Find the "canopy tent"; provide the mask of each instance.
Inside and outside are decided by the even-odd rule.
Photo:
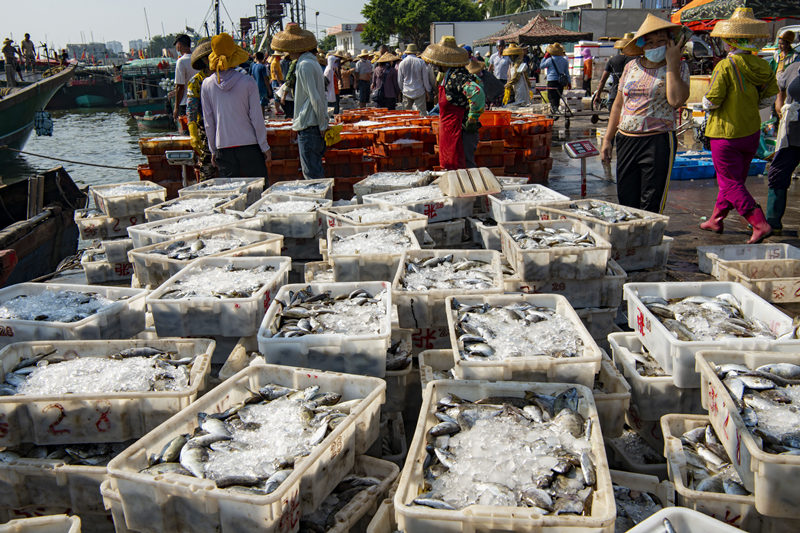
[[[557,42],[576,42],[582,40],[592,40],[593,33],[570,31],[550,22],[541,15],[537,15],[516,32],[510,34],[507,40],[511,40],[524,45],[532,45],[547,44]]]
[[[473,41],[474,46],[489,45],[495,44],[499,40],[504,40],[507,42],[517,42],[508,38],[508,35],[515,33],[520,29],[520,26],[512,22],[510,22],[500,30],[490,35]]]
[[[682,24],[695,31],[708,31],[712,30],[717,21],[729,18],[737,7],[747,7],[752,8],[756,18],[767,20],[774,20],[786,18],[800,18],[800,3],[796,0],[693,0],[671,16],[671,22]]]

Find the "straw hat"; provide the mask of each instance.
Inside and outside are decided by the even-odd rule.
[[[752,8],[737,7],[729,19],[718,21],[710,35],[713,37],[738,39],[766,39],[770,37],[767,22],[755,19]]]
[[[648,13],[645,19],[632,39],[622,48],[623,54],[630,56],[638,56],[644,53],[643,48],[637,44],[638,39],[650,33],[662,30],[669,30],[673,32],[679,31],[683,27],[679,24],[675,24]]]
[[[475,59],[471,59],[469,63],[466,68],[470,73],[476,75],[480,73],[485,67],[485,63],[481,61]]]
[[[285,53],[277,50],[274,50],[271,55],[271,57],[283,57]]]
[[[561,43],[552,43],[547,47],[546,52],[553,56],[562,56],[567,55]]]
[[[457,46],[454,36],[443,36],[439,43],[432,44],[427,46],[421,57],[428,62],[443,67],[461,67],[466,66],[469,61],[469,55],[466,50]]]
[[[199,71],[207,67],[207,59],[212,52],[211,41],[208,40],[196,46],[192,52],[190,60],[192,68]]]
[[[796,36],[795,32],[790,30],[786,30],[788,31],[784,31],[779,37],[779,40],[785,41],[789,43],[794,43]]]
[[[341,59],[345,59],[347,55],[345,51],[341,49],[337,49],[328,53],[328,55],[333,55]]]
[[[10,44],[14,42],[13,40],[9,38],[5,38],[3,42],[3,44],[4,46]]]
[[[514,43],[505,48],[502,53],[503,56],[508,56],[523,55],[525,54],[525,50]]]
[[[622,49],[632,40],[634,36],[634,32],[627,32],[620,40],[615,41],[614,48],[617,49]]]
[[[303,29],[296,23],[287,24],[286,29],[275,34],[271,42],[271,48],[284,52],[293,52],[295,53],[313,50],[317,47],[317,41],[313,33]]]
[[[209,56],[209,66],[212,71],[216,71],[219,82],[219,72],[233,68],[249,60],[249,55],[244,49],[237,45],[228,33],[222,33],[213,37],[211,41],[211,52]]]
[[[320,65],[325,66],[327,66],[327,59],[324,53],[320,52],[318,52],[316,56]]]
[[[372,56],[372,52],[366,49],[362,49],[361,53],[356,57],[361,58],[368,58]]]
[[[397,55],[394,54],[390,52],[385,52],[381,57],[376,60],[376,63],[383,63],[399,61],[401,58]]]
[[[412,43],[411,43],[407,45],[406,50],[402,53],[407,54],[419,55],[420,54],[419,50],[416,44]]]

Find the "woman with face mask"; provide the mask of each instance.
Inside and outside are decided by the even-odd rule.
[[[767,23],[754,18],[751,8],[737,8],[731,18],[717,23],[710,36],[722,38],[728,51],[727,57],[715,66],[709,87],[703,99],[704,108],[708,111],[705,135],[709,138],[719,191],[711,218],[699,225],[702,229],[719,233],[723,232],[723,221],[730,210],[734,209],[749,222],[753,229],[748,245],[758,243],[771,234],[772,230],[762,210],[745,186],[750,164],[758,149],[761,122],[759,107],[769,107],[774,103],[778,90],[775,76],[768,63],[754,54],[766,44],[769,34]]]
[[[676,133],[677,111],[689,97],[689,69],[680,59],[684,38],[676,42],[681,26],[648,14],[635,36],[622,50],[625,55],[637,57],[626,64],[619,85],[618,92],[610,114],[608,128],[603,140],[601,151],[603,161],[611,162],[612,150],[616,144],[617,156],[617,190],[619,204],[660,213],[664,208],[677,145]]]

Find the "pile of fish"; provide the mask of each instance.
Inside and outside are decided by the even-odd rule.
[[[148,228],[149,230],[162,235],[175,235],[205,230],[211,227],[235,223],[247,218],[249,218],[232,212],[226,213],[210,213],[206,215],[200,215],[193,218],[175,217],[166,219]]]
[[[300,199],[277,201],[272,203],[266,202],[261,203],[255,212],[259,214],[265,213],[270,214],[286,214],[312,212],[329,204],[329,202],[308,198],[310,199],[298,200]]]
[[[135,441],[135,440],[119,443],[101,443],[57,445],[41,445],[27,444],[6,448],[0,451],[0,464],[7,463],[21,459],[51,460],[70,465],[92,466],[103,467],[112,459]]]
[[[642,302],[662,323],[670,331],[681,341],[703,341],[742,337],[756,337],[775,340],[776,336],[768,325],[756,317],[746,317],[743,312],[740,303],[733,295],[726,293],[712,297],[696,295],[680,299],[667,300],[657,296],[639,296]]]
[[[648,350],[642,346],[641,351],[637,352],[629,351],[634,360],[637,373],[645,377],[661,377],[669,375],[661,366]]]
[[[763,450],[769,453],[787,455],[800,455],[800,376],[800,365],[789,363],[774,363],[764,365],[752,370],[741,364],[725,364],[715,365],[715,371],[738,407],[743,421],[750,431],[761,439]]]
[[[411,187],[417,184],[429,182],[432,177],[430,171],[422,171],[407,172],[400,171],[396,172],[381,172],[368,176],[361,184],[380,185],[390,185],[396,187]]]
[[[582,234],[571,230],[567,228],[554,228],[541,225],[527,230],[521,225],[506,226],[507,231],[520,248],[524,250],[539,249],[546,249],[560,247],[591,247],[595,246],[595,241],[588,231]]]
[[[545,187],[534,187],[525,189],[519,188],[511,188],[505,189],[494,195],[498,200],[509,202],[527,202],[534,203],[549,202],[563,200],[563,196]]]
[[[597,478],[590,440],[592,431],[600,431],[578,413],[580,394],[573,387],[553,397],[528,391],[524,398],[510,397],[488,397],[473,403],[449,394],[437,402],[435,416],[439,422],[428,430],[427,455],[424,462],[424,485],[414,504],[449,510],[460,509],[473,504],[533,508],[542,514],[564,514],[589,515]]]
[[[576,203],[572,203],[566,208],[558,208],[573,212],[574,214],[597,219],[609,223],[617,223],[635,220],[640,220],[643,218],[640,214],[632,212],[622,206],[614,204],[598,202],[589,200],[580,204]]]
[[[400,290],[415,291],[425,291],[433,289],[446,289],[485,290],[493,288],[502,282],[498,279],[492,263],[466,257],[455,259],[452,253],[443,256],[417,259],[409,259],[404,266],[404,273],[400,281]]]
[[[299,531],[303,533],[324,533],[332,528],[336,523],[336,514],[341,510],[360,493],[372,487],[380,485],[381,481],[374,477],[351,474],[345,477],[333,490],[313,513],[303,515],[300,520]]]
[[[499,360],[520,357],[553,357],[560,358],[581,356],[584,344],[574,323],[551,308],[535,306],[525,302],[521,302],[504,305],[476,304],[470,305],[461,303],[454,299],[453,303],[459,352],[463,360]]]
[[[264,286],[273,283],[278,275],[275,268],[270,265],[262,265],[250,268],[236,267],[231,263],[221,267],[206,265],[195,269],[181,278],[171,283],[168,290],[161,295],[159,299],[230,298],[249,298]]]
[[[5,381],[0,386],[0,396],[21,395],[47,395],[166,391],[178,391],[188,389],[191,367],[195,357],[174,359],[175,354],[150,347],[135,347],[104,356],[79,357],[73,354],[40,353],[19,362],[5,377]]]
[[[140,472],[154,475],[172,473],[209,479],[215,482],[218,487],[253,495],[265,495],[274,492],[289,476],[298,460],[308,455],[337,426],[348,416],[351,408],[358,404],[359,399],[341,402],[341,394],[321,391],[318,385],[299,390],[268,383],[246,399],[220,413],[197,413],[197,426],[191,434],[178,435],[167,443],[159,453],[149,458],[149,465]]]
[[[400,254],[403,250],[410,249],[413,245],[404,224],[398,223],[390,226],[378,227],[372,227],[360,232],[345,236],[333,235],[330,250],[331,255],[380,254]]]
[[[187,261],[224,252],[250,244],[247,240],[235,237],[206,237],[202,236],[195,239],[189,240],[180,240],[167,244],[163,244],[152,248],[146,253],[153,254],[163,255],[170,259]]]
[[[730,459],[724,448],[716,436],[712,426],[708,425],[700,426],[686,432],[680,438],[686,463],[688,487],[696,491],[722,493],[736,495],[749,495],[735,469],[731,464]]]
[[[274,194],[298,195],[305,196],[318,196],[325,193],[329,186],[329,184],[322,182],[314,182],[295,181],[291,182],[279,182],[275,184],[270,188],[269,193]]]
[[[616,505],[616,509],[617,515],[615,525],[615,533],[624,533],[663,508],[662,504],[658,502],[654,495],[641,491],[628,488],[615,483],[613,486]]]
[[[444,199],[446,197],[438,185],[430,185],[432,186],[417,187],[410,189],[404,189],[386,193],[380,193],[380,198],[383,202],[387,202],[396,205],[426,201]]]
[[[365,204],[357,208],[346,212],[338,213],[341,217],[360,224],[390,222],[406,220],[408,216],[408,211],[385,206],[377,204]]]
[[[206,197],[194,196],[182,197],[153,207],[154,211],[190,213],[208,212],[236,198],[236,195],[221,197]]]
[[[239,191],[249,184],[245,181],[233,181],[217,183],[206,181],[194,185],[192,192],[216,192]]]
[[[310,285],[297,292],[290,291],[287,301],[274,300],[281,307],[270,327],[271,337],[297,337],[312,334],[334,334],[363,335],[376,334],[380,332],[385,322],[386,308],[385,298],[387,297],[385,290],[374,296],[364,289],[357,289],[350,293],[332,297],[329,290],[314,295]]]
[[[80,321],[103,310],[116,302],[95,292],[80,292],[72,290],[53,289],[49,288],[37,294],[19,295],[7,300],[0,305],[0,319],[9,319],[43,321],[60,322],[68,323]],[[121,297],[117,300],[122,300],[127,297]]]

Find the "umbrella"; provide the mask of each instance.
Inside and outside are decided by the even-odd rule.
[[[507,36],[520,30],[520,26],[512,22],[510,22],[499,31],[487,36],[473,41],[474,46],[488,45],[493,44],[497,41],[502,39],[508,42],[513,42]]]
[[[685,25],[695,31],[708,31],[712,30],[717,21],[730,18],[737,7],[747,7],[752,8],[756,18],[767,20],[776,20],[786,18],[800,18],[800,4],[795,0],[694,0],[673,14],[671,18],[671,22]]]

